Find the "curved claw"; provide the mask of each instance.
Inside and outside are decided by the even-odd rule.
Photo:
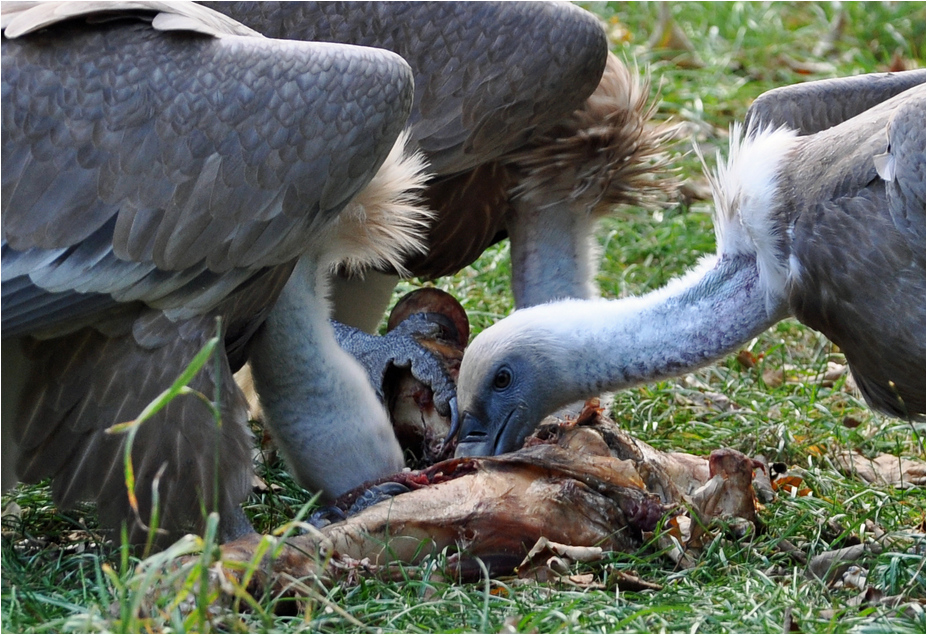
[[[347,519],[347,515],[338,507],[329,505],[318,509],[308,518],[308,523],[319,529],[331,524],[343,521]]]
[[[442,447],[446,447],[457,434],[460,427],[460,421],[456,395],[448,401],[451,412],[451,417],[450,430],[442,443]]]

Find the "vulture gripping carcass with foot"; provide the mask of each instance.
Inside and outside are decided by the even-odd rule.
[[[141,5],[52,3],[44,7],[4,4],[3,99],[3,274],[4,456],[16,456],[16,476],[27,481],[52,476],[56,500],[64,506],[86,497],[97,501],[104,524],[114,527],[127,520],[133,542],[145,535],[153,501],[160,503],[160,526],[170,537],[202,523],[202,509],[221,511],[226,539],[249,529],[238,507],[250,485],[249,437],[242,400],[229,374],[249,358],[271,430],[300,483],[329,497],[400,468],[402,457],[364,372],[337,348],[328,319],[326,272],[343,262],[333,288],[336,316],[370,329],[384,309],[398,272],[433,277],[457,271],[506,234],[512,238],[514,287],[519,307],[559,297],[593,296],[592,222],[615,203],[646,199],[668,186],[653,176],[666,132],[648,127],[647,87],[610,54],[596,19],[571,5],[504,3],[212,3],[206,8],[168,3]],[[112,425],[132,420],[171,383],[220,327],[219,355],[190,384],[201,397],[185,394],[140,426],[133,453],[140,517],[129,507],[122,460],[125,437],[106,433]],[[435,384],[436,402],[452,406],[454,389],[428,359],[388,350],[371,355],[371,340],[336,324],[340,344],[365,358],[374,385],[385,362],[409,363]],[[402,126],[408,126],[408,148],[424,155],[430,176],[423,193],[427,213],[402,194],[420,187],[414,159],[385,159]],[[221,426],[203,401],[219,397]],[[349,274],[364,269],[363,281]]]
[[[561,298],[593,298],[597,293],[594,281],[598,251],[593,233],[597,219],[621,203],[653,203],[676,185],[665,168],[665,148],[674,128],[650,122],[656,106],[649,99],[649,85],[609,52],[605,35],[596,17],[566,3],[272,2],[218,2],[209,5],[268,36],[349,43],[389,49],[407,59],[415,77],[415,95],[409,125],[412,145],[426,156],[431,175],[423,197],[435,216],[425,236],[426,252],[409,256],[402,264],[410,274],[427,279],[449,275],[472,263],[487,247],[507,236],[511,243],[512,285],[516,306],[523,307]],[[384,338],[370,336],[382,318],[399,276],[394,268],[380,266],[358,275],[337,275],[332,282],[335,326],[341,345],[362,360],[377,388],[390,364],[411,365],[413,373],[434,388],[436,404],[448,415],[454,404],[454,386],[429,357],[399,332]]]

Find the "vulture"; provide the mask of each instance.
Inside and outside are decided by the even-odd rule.
[[[4,482],[52,477],[55,501],[63,506],[93,498],[105,527],[128,525],[133,543],[142,539],[156,502],[166,537],[203,525],[203,510],[219,510],[226,541],[251,529],[239,508],[251,485],[250,443],[245,406],[230,374],[250,359],[268,424],[299,483],[330,498],[401,467],[399,448],[369,381],[381,370],[360,368],[335,341],[354,353],[373,344],[353,330],[329,324],[329,271],[338,270],[331,288],[336,314],[362,326],[380,318],[398,274],[436,277],[457,271],[507,234],[513,243],[513,287],[520,307],[560,297],[592,297],[594,220],[617,202],[646,201],[668,186],[655,176],[666,131],[650,127],[647,83],[608,52],[605,34],[593,16],[566,3],[148,3],[3,4],[2,254]],[[182,395],[139,427],[132,451],[139,510],[130,506],[124,483],[125,436],[106,432],[112,425],[132,420],[171,383],[218,331],[218,354],[189,384],[197,394]],[[445,408],[453,405],[453,386],[433,375]],[[220,403],[221,426],[205,400]]]
[[[681,374],[718,359],[789,315],[817,330],[839,346],[867,403],[876,410],[901,419],[922,418],[925,408],[925,70],[893,74],[875,74],[815,82],[776,89],[760,96],[747,113],[745,132],[734,126],[727,161],[711,177],[718,251],[686,275],[647,295],[617,300],[567,300],[519,310],[480,333],[466,350],[460,370],[457,396],[461,415],[457,456],[498,454],[516,449],[542,418],[562,405],[640,383]]]
[[[159,527],[167,539],[203,524],[203,510],[219,510],[225,539],[250,529],[238,506],[251,489],[251,440],[244,400],[231,375],[250,355],[270,403],[281,402],[272,428],[298,479],[310,488],[336,494],[402,467],[402,452],[362,367],[338,347],[329,322],[324,279],[335,264],[359,266],[385,261],[400,267],[404,252],[417,249],[429,214],[410,199],[423,180],[421,158],[403,155],[402,132],[412,107],[413,79],[408,64],[393,52],[346,45],[269,39],[215,11],[191,4],[153,3],[155,12],[134,1],[126,12],[111,3],[4,4],[2,55],[2,343],[4,489],[16,478],[32,482],[51,476],[55,502],[66,507],[81,499],[95,499],[103,526],[127,525],[132,543],[145,540],[156,501]],[[136,419],[218,333],[217,353],[188,384],[195,394],[181,395],[138,427],[132,451],[138,505],[129,504],[123,458],[127,435],[107,433],[111,426]]]

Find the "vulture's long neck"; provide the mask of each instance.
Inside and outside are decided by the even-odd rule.
[[[586,398],[645,382],[678,375],[716,360],[754,337],[785,316],[785,302],[771,305],[755,259],[747,255],[714,257],[692,273],[660,290],[641,297],[615,301],[567,302],[538,308],[538,313],[556,346],[568,351],[570,371],[561,374],[563,401]]]

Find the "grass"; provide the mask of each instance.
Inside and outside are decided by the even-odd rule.
[[[625,428],[658,447],[704,454],[723,445],[787,465],[813,493],[803,497],[780,496],[760,512],[768,531],[740,541],[718,538],[704,550],[693,569],[677,570],[669,559],[653,550],[613,555],[603,563],[576,566],[577,573],[591,573],[596,585],[522,584],[508,578],[463,585],[439,581],[429,574],[442,563],[407,571],[404,582],[362,580],[354,585],[314,586],[300,605],[278,597],[259,598],[250,611],[185,612],[169,604],[146,613],[131,610],[155,583],[166,584],[153,568],[140,569],[126,551],[99,543],[91,505],[66,513],[54,508],[46,486],[20,486],[3,497],[4,508],[15,501],[22,515],[4,518],[2,549],[2,631],[7,632],[187,631],[282,632],[671,632],[925,632],[924,490],[872,486],[836,471],[833,457],[843,449],[924,459],[924,426],[873,415],[842,375],[828,385],[814,378],[831,362],[844,363],[843,356],[825,338],[793,321],[784,321],[745,347],[761,360],[750,369],[733,357],[678,380],[655,383],[616,394],[612,414]],[[646,46],[660,10],[653,3],[588,3],[608,26],[616,53],[649,66],[662,99],[659,116],[685,123],[693,138],[707,149],[725,146],[729,122],[742,118],[752,99],[769,88],[808,80],[882,70],[903,63],[924,67],[925,25],[924,3],[679,3],[669,8],[693,48],[680,56]],[[622,208],[600,226],[603,260],[598,280],[604,296],[619,297],[652,289],[687,269],[714,246],[709,204],[701,201],[656,211]],[[857,590],[835,587],[805,575],[806,567],[781,547],[786,539],[807,556],[865,541],[879,530],[894,538],[881,553],[862,560],[870,586],[887,596],[903,596],[907,613],[873,602],[856,605]],[[473,266],[437,284],[462,300],[476,333],[512,310],[507,244],[489,249]],[[262,476],[272,487],[250,498],[246,508],[261,529],[268,532],[297,516],[309,499],[274,461]],[[619,570],[662,585],[660,591],[620,591],[612,580]],[[696,183],[701,177],[697,160],[689,153],[676,159],[685,180]],[[207,543],[193,576],[201,575],[213,552]],[[826,47],[829,34],[842,18],[842,36]],[[396,296],[421,283],[412,280]],[[177,547],[196,552],[200,544]]]

